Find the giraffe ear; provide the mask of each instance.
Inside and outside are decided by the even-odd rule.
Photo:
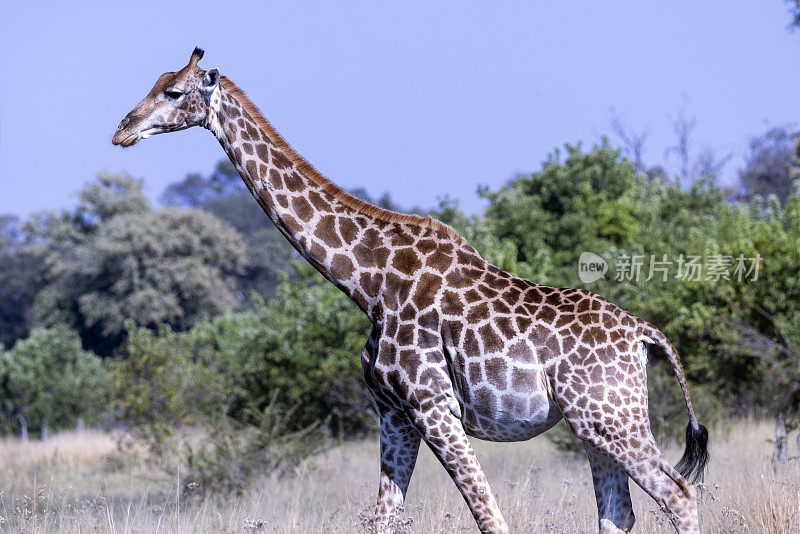
[[[200,84],[200,92],[207,96],[210,96],[216,88],[219,82],[219,72],[217,68],[212,68],[207,71],[204,76]]]

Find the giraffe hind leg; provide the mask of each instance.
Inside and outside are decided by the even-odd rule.
[[[622,532],[630,532],[635,522],[635,517],[633,512],[629,488],[629,477],[623,468],[616,462],[607,457],[588,443],[584,443],[592,473],[594,488],[598,510],[599,530],[601,534],[614,534]]]
[[[648,428],[643,432],[636,431],[645,427],[633,424],[628,430],[619,428],[611,432],[621,432],[621,440],[608,441],[597,435],[584,440],[592,447],[616,463],[644,490],[653,498],[662,510],[666,512],[677,532],[684,534],[700,533],[695,489],[672,466],[663,456],[657,446]]]
[[[577,424],[568,414],[564,414],[571,429],[579,428],[576,434],[598,452],[616,463],[644,490],[653,498],[662,510],[666,512],[677,532],[684,534],[700,533],[695,489],[672,466],[661,454],[649,429],[649,424],[645,413],[645,420],[625,425],[618,420],[614,422],[596,420],[588,422],[582,421]]]
[[[676,530],[681,533],[699,533],[699,524],[696,498],[694,488],[663,457],[651,433],[647,405],[646,379],[642,368],[638,366],[627,366],[627,376],[605,372],[604,363],[597,361],[600,372],[590,367],[577,369],[569,368],[562,374],[557,375],[558,383],[571,386],[574,394],[568,397],[562,395],[556,398],[569,428],[580,438],[598,452],[617,463],[638,485],[648,493],[667,514]],[[617,360],[637,361],[638,355],[623,355],[617,355]],[[613,382],[606,377],[613,377]]]

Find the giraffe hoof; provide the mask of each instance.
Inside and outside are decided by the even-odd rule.
[[[632,525],[624,530],[619,528],[609,519],[604,518],[600,520],[599,529],[600,534],[624,534],[630,532],[630,528],[632,528]]]

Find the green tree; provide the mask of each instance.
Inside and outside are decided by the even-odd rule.
[[[169,184],[162,193],[161,200],[164,204],[186,207],[195,207],[200,208],[217,199],[242,192],[244,186],[236,169],[228,159],[218,160],[214,169],[207,177],[197,173],[191,173],[186,175],[183,180]]]
[[[745,166],[739,173],[740,182],[744,189],[745,199],[751,199],[756,195],[767,196],[771,194],[776,194],[782,203],[786,203],[792,188],[792,174],[796,141],[798,137],[796,133],[791,132],[785,127],[772,128],[762,135],[750,140]]]
[[[582,251],[600,252],[630,244],[639,233],[642,202],[649,191],[647,181],[629,161],[621,159],[619,151],[610,147],[606,141],[589,153],[583,153],[580,145],[566,145],[566,159],[561,162],[562,152],[557,150],[549,156],[541,171],[517,178],[496,192],[482,191],[482,195],[489,200],[484,224],[497,241],[498,246],[508,248],[510,243],[517,252],[516,261],[525,264],[536,281],[561,286],[572,286],[580,283],[577,277],[577,260]],[[491,259],[492,251],[478,249]]]
[[[244,186],[237,172],[228,159],[219,162],[212,173],[206,177],[199,174],[189,174],[181,181],[169,185],[162,195],[162,202],[169,205],[201,209],[230,224],[240,233],[247,244],[245,261],[240,272],[234,279],[241,309],[250,304],[250,294],[255,293],[265,298],[272,297],[279,282],[280,273],[292,271],[290,261],[296,256],[293,249],[264,214],[261,208]]]
[[[3,415],[0,419],[0,431],[6,433],[19,431],[23,425],[39,433],[46,433],[47,428],[55,430],[74,426],[79,418],[83,418],[87,424],[98,424],[107,412],[110,389],[110,381],[100,358],[88,351],[83,350],[78,335],[67,327],[61,325],[46,329],[35,328],[28,338],[17,341],[11,349],[0,352],[0,411]]]
[[[85,344],[102,355],[109,355],[124,338],[124,321],[131,318],[136,324],[152,328],[165,324],[182,331],[201,320],[232,308],[237,304],[234,279],[242,270],[245,262],[245,250],[240,236],[233,228],[209,214],[196,210],[166,209],[152,212],[141,191],[141,183],[123,175],[101,175],[96,182],[90,183],[81,191],[79,203],[75,211],[40,215],[28,224],[29,247],[40,260],[44,289],[38,293],[35,308],[37,320],[43,324],[68,323],[79,331]]]
[[[800,0],[784,0],[789,4],[789,8],[791,16],[790,29],[794,30],[800,28]]]
[[[3,282],[0,286],[0,347],[12,345],[17,339],[24,337],[29,333],[29,318],[35,295],[39,289],[37,283],[35,258],[28,254],[24,246],[17,218],[10,216],[0,216],[0,278]]]
[[[118,340],[123,332],[124,320],[129,319],[140,325],[152,328],[165,324],[182,331],[201,320],[232,308],[237,302],[232,292],[233,276],[240,271],[244,258],[243,243],[237,233],[227,225],[207,214],[194,210],[179,210],[174,208],[144,214],[116,216],[99,230],[91,241],[76,249],[74,263],[66,274],[75,295],[83,324],[106,339]]]

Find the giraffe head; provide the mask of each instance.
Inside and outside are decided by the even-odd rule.
[[[112,141],[114,145],[131,146],[140,140],[153,135],[181,130],[205,123],[208,113],[210,96],[219,84],[219,74],[217,69],[203,70],[196,65],[203,56],[203,50],[195,48],[188,64],[178,72],[168,72],[161,75],[149,93],[120,123]]]

